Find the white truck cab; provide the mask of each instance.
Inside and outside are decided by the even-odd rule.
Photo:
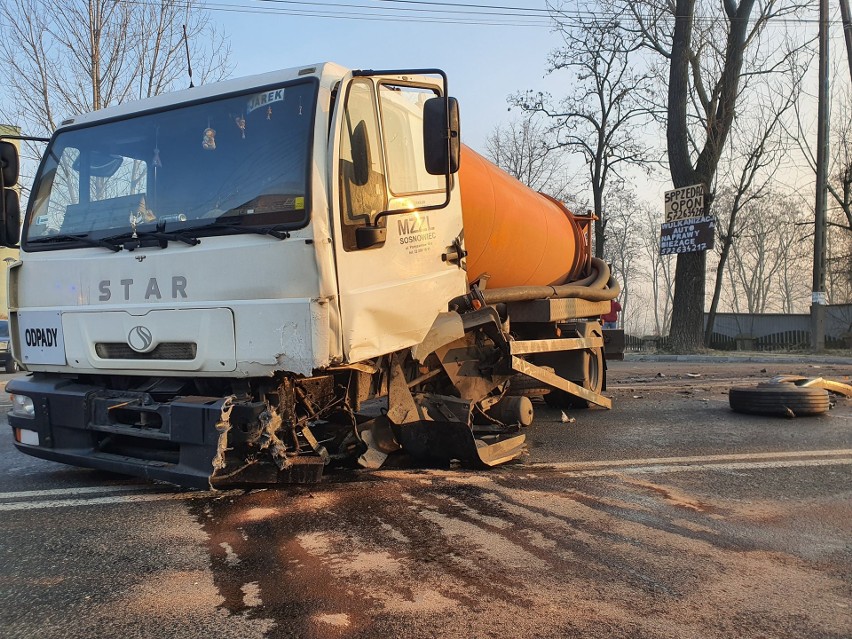
[[[474,441],[472,414],[499,404],[512,371],[497,355],[506,352],[505,318],[471,298],[464,266],[463,221],[457,179],[459,149],[457,105],[446,93],[447,80],[441,71],[353,71],[327,62],[189,89],[70,118],[52,136],[37,173],[20,234],[21,259],[9,268],[10,322],[14,356],[29,376],[8,383],[16,402],[10,418],[19,450],[45,458],[202,487],[229,483],[313,479],[332,461],[357,459],[369,467],[401,446],[443,459],[469,456],[489,464],[516,456],[524,437],[511,424]],[[400,425],[428,422],[462,424],[464,443],[433,455],[435,433],[400,435]],[[12,158],[4,164],[2,243],[15,246],[20,215],[10,188],[16,180]],[[359,413],[369,401],[391,397],[382,412]],[[446,353],[454,342],[463,347],[451,366]],[[476,378],[475,388],[459,391],[460,377]],[[477,447],[498,446],[487,455],[474,455]]]

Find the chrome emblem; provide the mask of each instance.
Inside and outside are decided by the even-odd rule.
[[[153,344],[153,336],[151,331],[145,326],[135,326],[130,331],[127,338],[128,345],[135,351],[141,353],[148,352],[151,348]]]

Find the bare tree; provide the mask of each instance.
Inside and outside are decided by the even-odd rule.
[[[560,149],[555,148],[548,143],[548,133],[546,128],[534,114],[526,114],[524,118],[512,120],[508,124],[495,126],[486,141],[486,156],[499,167],[534,190],[543,192],[557,199],[566,198],[570,182]]]
[[[801,83],[807,65],[797,63],[795,57],[789,59],[790,65],[784,77],[761,76],[770,80],[763,83],[762,91],[753,91],[752,103],[733,128],[725,162],[718,178],[721,187],[713,204],[713,211],[716,215],[724,208],[725,224],[717,224],[717,251],[719,255],[711,304],[704,330],[704,344],[709,346],[715,323],[728,256],[737,236],[738,215],[742,210],[769,193],[778,178],[778,172],[794,143],[787,134],[783,119],[792,111],[800,95]]]
[[[845,303],[852,302],[852,121],[852,92],[847,85],[840,95],[837,117],[833,118],[833,125],[831,147],[833,151],[832,168],[828,183],[828,190],[831,197],[827,221],[829,227],[826,265],[827,275],[827,290],[830,300],[835,303]]]
[[[827,187],[829,195],[827,219],[826,292],[833,303],[852,302],[852,119],[852,91],[846,82],[841,80],[830,85],[843,87],[832,96],[833,112],[831,118],[832,125],[830,148],[831,153]],[[813,150],[809,142],[809,112],[805,105],[797,104],[797,123],[796,136],[801,150],[812,171],[816,174],[816,162]],[[813,227],[813,215],[810,222]]]
[[[600,19],[580,22],[558,8],[552,11],[557,30],[563,38],[564,46],[551,52],[548,59],[547,74],[566,71],[571,92],[557,101],[548,93],[525,91],[510,97],[510,103],[528,112],[545,114],[550,120],[551,146],[563,148],[582,157],[588,169],[588,182],[592,190],[593,210],[598,219],[595,223],[595,252],[598,257],[604,257],[605,229],[607,221],[604,199],[608,188],[624,181],[623,168],[650,167],[652,158],[640,132],[642,124],[650,120],[649,109],[652,86],[652,74],[638,55],[642,44],[640,39],[619,28],[620,15],[615,5],[606,0],[593,6]]]
[[[835,115],[832,119],[832,138],[830,147],[832,151],[832,169],[828,185],[828,189],[839,215],[830,220],[828,224],[852,233],[852,123],[850,119],[852,115],[852,93],[848,87],[837,97],[838,108]],[[806,153],[811,163],[814,156],[810,153]]]
[[[647,47],[665,57],[669,64],[666,131],[669,168],[674,187],[703,183],[708,190],[707,205],[711,205],[718,164],[734,122],[737,105],[742,99],[745,53],[749,52],[750,74],[766,73],[783,62],[783,53],[780,59],[761,37],[769,21],[799,11],[805,3],[798,4],[793,0],[725,0],[720,3],[701,3],[701,18],[696,20],[696,0],[646,0],[640,3],[626,2],[633,15],[636,31],[641,34]],[[680,351],[693,351],[703,343],[703,329],[706,269],[706,252],[680,254],[677,259],[674,304],[671,335],[673,349]]]
[[[801,224],[802,219],[801,210],[794,198],[768,191],[763,198],[750,201],[735,227],[738,240],[731,244],[729,258],[725,265],[726,284],[731,293],[731,302],[736,312],[761,313],[775,311],[789,312],[806,298],[808,287],[808,246],[803,240],[807,227]]]
[[[607,218],[604,260],[612,264],[616,276],[622,284],[622,292],[620,296],[622,311],[620,320],[623,327],[643,309],[634,310],[632,302],[633,282],[637,280],[640,274],[641,239],[636,230],[636,221],[633,216],[638,207],[635,192],[627,189],[619,189],[609,193],[606,199],[609,210],[604,211]]]
[[[208,14],[196,0],[160,0],[156,2],[119,2],[115,0],[5,0],[0,6],[0,76],[2,80],[0,112],[6,120],[19,123],[29,134],[49,134],[66,118],[76,114],[104,108],[136,98],[150,97],[189,83],[188,63],[192,64],[197,81],[218,80],[230,73],[228,42],[213,27]],[[182,26],[186,25],[190,58],[188,62]]]
[[[829,228],[826,259],[826,287],[829,303],[840,304],[852,302],[852,232],[844,227],[842,221],[842,214],[838,207],[831,211],[829,217]]]
[[[653,300],[654,330],[655,334],[659,336],[667,335],[670,327],[672,309],[675,255],[660,255],[660,228],[659,219],[661,215],[646,205],[641,208],[641,216],[638,220],[634,218],[641,244],[642,254],[647,261],[649,281]]]

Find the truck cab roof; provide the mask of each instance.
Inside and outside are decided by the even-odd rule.
[[[58,129],[57,133],[67,128],[90,124],[101,121],[119,118],[132,114],[162,109],[175,105],[184,104],[259,87],[277,84],[299,78],[311,77],[326,78],[327,83],[334,83],[351,70],[331,62],[324,62],[295,67],[235,78],[166,93],[151,97],[133,101],[91,112],[77,115],[64,120]]]

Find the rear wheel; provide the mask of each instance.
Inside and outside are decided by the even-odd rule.
[[[565,378],[586,389],[599,394],[603,390],[605,377],[605,368],[602,348],[585,349],[579,354],[583,360],[583,379],[572,379],[563,372],[559,369],[568,367],[555,366],[555,374]],[[557,408],[587,408],[592,404],[587,400],[573,395],[561,389],[552,389],[550,393],[544,396],[545,401],[549,406]]]
[[[5,369],[6,373],[14,373],[18,371],[17,361],[11,358],[6,361],[5,365]]]

